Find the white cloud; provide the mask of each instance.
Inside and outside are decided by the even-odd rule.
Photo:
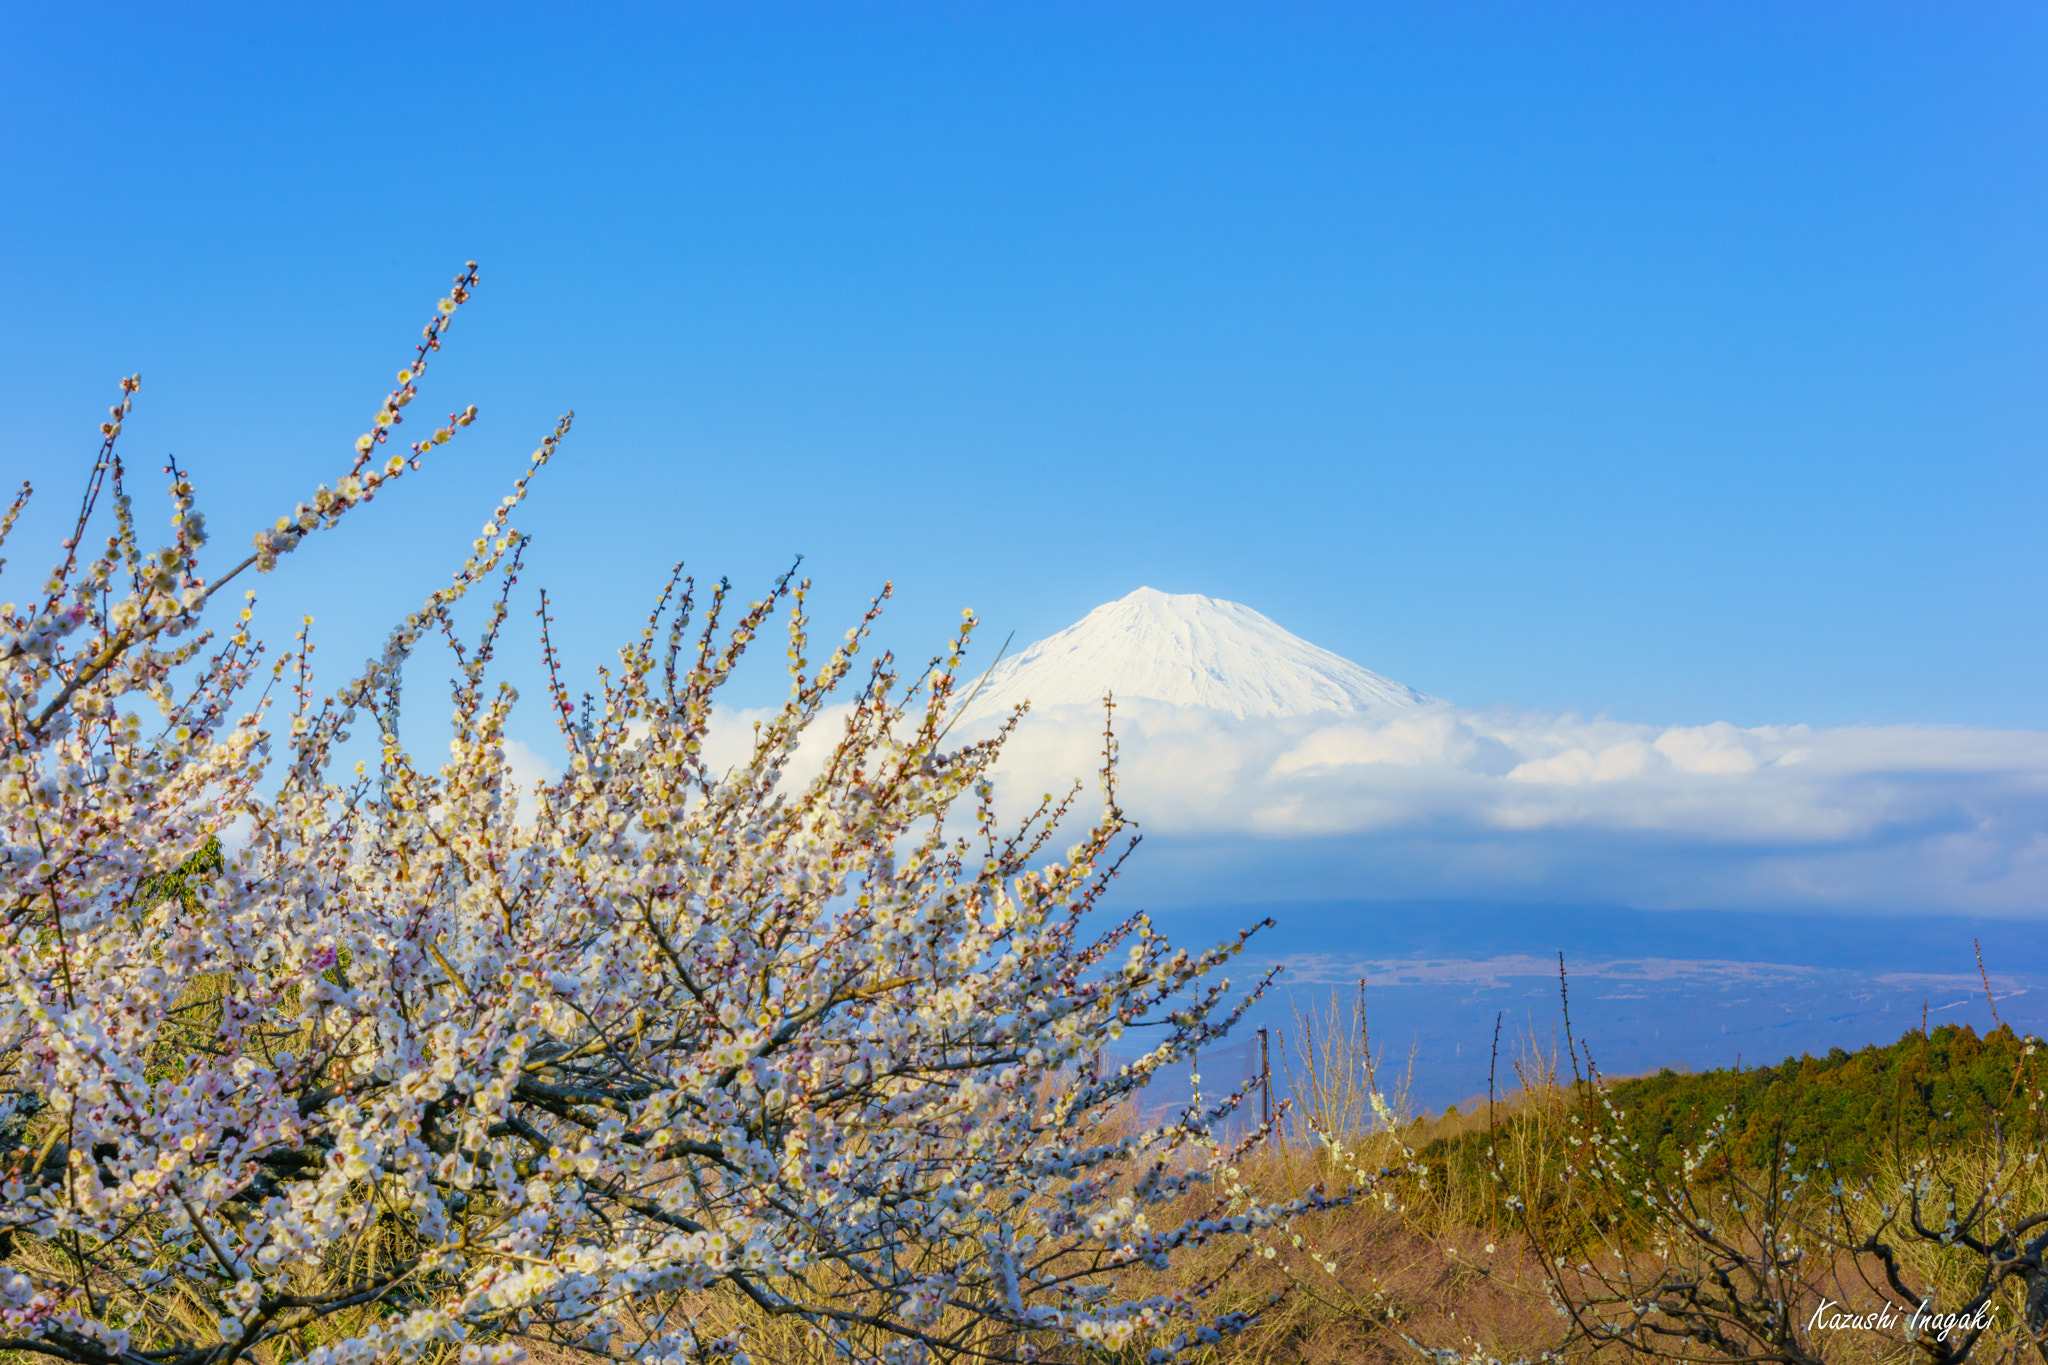
[[[1121,801],[1131,815],[1208,870],[1190,881],[1242,895],[1283,860],[1305,896],[1318,876],[1353,894],[1357,877],[1377,877],[1402,895],[1532,894],[1618,899],[1640,904],[1806,904],[2009,912],[2048,911],[2048,733],[1943,727],[1653,726],[1565,715],[1427,707],[1384,723],[1338,715],[1259,719],[1135,701],[1117,706]],[[1001,786],[1012,803],[1059,789],[1099,767],[1101,714],[1090,707],[1059,707],[1028,715],[1004,758]]]
[[[1623,903],[1647,907],[1789,907],[2048,915],[2048,733],[1943,727],[1649,726],[1601,718],[1427,706],[1382,723],[1347,715],[1259,718],[1140,701],[1118,704],[1119,798],[1151,845],[1127,867],[1128,894],[1174,903],[1333,898],[1469,898]],[[1027,715],[997,770],[1001,809],[1011,815],[1080,779],[1092,795],[1104,737],[1099,709],[1058,706]],[[715,772],[745,762],[764,709],[718,713],[704,748]],[[842,733],[848,705],[829,707],[806,736],[784,778],[799,785],[815,777]],[[507,756],[522,787],[559,770],[546,756],[511,741]],[[991,722],[963,723],[954,740],[980,735]]]
[[[756,742],[755,726],[770,724],[780,711],[774,708],[749,708],[714,712],[703,739],[703,754],[707,766],[713,774],[721,774],[751,762]],[[782,783],[792,789],[807,785],[821,773],[844,734],[845,724],[853,709],[852,703],[835,703],[822,708],[816,720],[806,729],[783,772]]]
[[[517,739],[507,739],[504,744],[505,761],[509,776],[517,793],[518,807],[517,818],[522,825],[532,818],[536,809],[535,790],[538,785],[555,780],[562,773],[562,763]]]

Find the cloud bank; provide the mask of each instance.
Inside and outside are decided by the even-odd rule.
[[[1328,899],[1566,902],[1662,909],[1762,908],[2048,916],[2048,733],[1937,726],[1651,726],[1601,718],[1430,705],[1384,721],[1338,714],[1257,718],[1140,700],[1118,704],[1119,798],[1148,843],[1124,874],[1123,902],[1185,905]],[[1080,779],[1083,819],[1093,816],[1104,724],[1099,708],[1063,705],[1026,715],[997,767],[998,809],[1009,819]],[[759,710],[718,715],[705,745],[714,767],[745,762]],[[787,780],[802,784],[820,771],[844,723],[845,705],[828,708],[804,740]],[[514,764],[528,780],[554,766],[521,746]],[[994,721],[964,722],[953,737],[980,738]]]
[[[2020,914],[2048,911],[2048,733],[1940,727],[1654,726],[1574,716],[1427,706],[1383,722],[1339,715],[1239,719],[1222,713],[1139,701],[1117,706],[1121,802],[1170,855],[1140,877],[1157,893],[1211,901],[1251,895],[1484,896],[1596,899],[1648,906],[1786,906]],[[1012,807],[1095,771],[1103,721],[1096,708],[1059,707],[1029,714],[1004,758],[1000,786]]]

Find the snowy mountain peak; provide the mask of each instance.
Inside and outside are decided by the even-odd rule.
[[[1227,712],[1239,718],[1336,712],[1388,714],[1436,702],[1432,698],[1298,638],[1250,607],[1195,594],[1170,594],[1143,586],[1123,598],[1096,608],[1074,625],[1005,659],[994,668],[970,709],[973,715],[1001,714],[1028,699],[1036,707],[1099,704],[1106,691],[1120,699],[1144,699]]]

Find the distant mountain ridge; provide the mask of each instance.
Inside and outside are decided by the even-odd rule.
[[[1296,637],[1251,607],[1196,594],[1170,594],[1143,586],[1122,598],[1095,608],[1079,622],[1001,661],[991,672],[968,712],[976,717],[1004,713],[1028,699],[1036,707],[1099,704],[1107,691],[1120,699],[1141,699],[1226,712],[1238,718],[1357,712],[1383,718],[1443,702]]]

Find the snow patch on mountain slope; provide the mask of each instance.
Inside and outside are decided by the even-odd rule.
[[[1315,894],[1353,896],[1369,884],[1382,895],[1529,898],[1678,906],[1825,906],[2040,915],[2048,887],[2048,733],[1933,726],[1836,727],[1636,724],[1605,716],[1455,708],[1298,639],[1243,605],[1141,589],[997,666],[959,735],[984,734],[1026,698],[1034,713],[1009,741],[995,774],[999,807],[1016,816],[1097,768],[1102,747],[1101,695],[1115,692],[1119,806],[1182,854],[1161,860],[1152,895],[1189,901]]]
[[[1123,598],[1096,608],[1079,622],[998,663],[976,695],[968,714],[975,717],[1004,714],[1028,699],[1035,708],[1100,704],[1106,691],[1121,701],[1141,699],[1224,712],[1238,718],[1299,716],[1328,713],[1390,717],[1443,702],[1298,638],[1250,607],[1195,594],[1169,594],[1143,586]]]

